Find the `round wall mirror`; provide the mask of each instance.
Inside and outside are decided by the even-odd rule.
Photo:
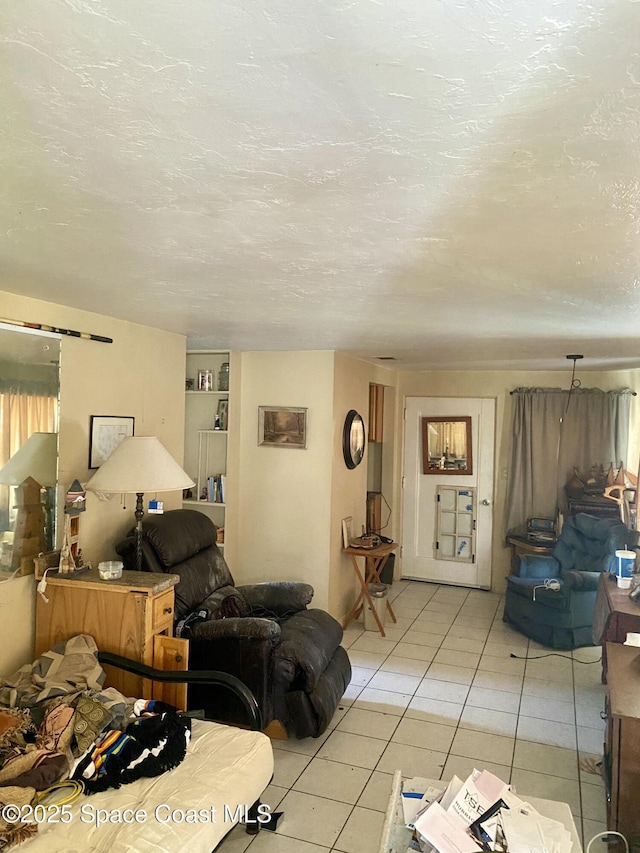
[[[365,447],[365,428],[362,416],[352,409],[348,413],[345,420],[343,434],[343,451],[345,463],[349,469],[353,469],[359,465],[363,458]]]

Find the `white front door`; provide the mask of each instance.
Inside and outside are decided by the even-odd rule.
[[[490,399],[469,398],[409,397],[406,401],[404,446],[402,568],[402,577],[487,589],[491,587],[491,552],[494,461],[495,401]],[[423,473],[422,417],[458,418],[471,416],[472,448],[472,474]],[[443,525],[443,513],[439,512],[438,495],[454,510],[461,509],[453,523],[464,527],[467,538],[455,540],[441,535],[452,516],[448,514]],[[450,488],[458,489],[458,493],[451,493]]]

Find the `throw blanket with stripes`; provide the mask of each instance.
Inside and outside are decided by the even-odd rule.
[[[105,732],[78,762],[73,773],[73,778],[83,781],[87,793],[93,793],[132,782],[143,776],[154,777],[177,766],[185,757],[191,731],[190,718],[184,717],[174,707],[158,701],[137,700],[133,712],[139,717],[129,724],[124,731],[112,730]]]

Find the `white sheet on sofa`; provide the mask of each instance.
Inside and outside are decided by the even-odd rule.
[[[83,796],[72,805],[70,823],[41,823],[37,836],[13,849],[27,853],[132,853],[210,853],[238,819],[238,804],[248,807],[259,798],[271,779],[274,763],[271,742],[263,734],[194,719],[192,726],[192,737],[186,758],[177,768],[158,777],[141,779],[133,783],[90,796]],[[131,823],[117,823],[126,816],[131,819]],[[145,813],[134,818],[133,813],[140,810]],[[105,821],[97,826],[99,816]]]

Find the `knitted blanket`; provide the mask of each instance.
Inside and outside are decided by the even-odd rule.
[[[176,767],[185,757],[191,731],[190,719],[180,715],[176,708],[160,701],[150,700],[138,700],[133,708],[137,718],[122,731],[111,730],[101,735],[94,745],[78,763],[72,777],[83,781],[87,793],[93,793],[132,782],[142,777],[154,777]]]

